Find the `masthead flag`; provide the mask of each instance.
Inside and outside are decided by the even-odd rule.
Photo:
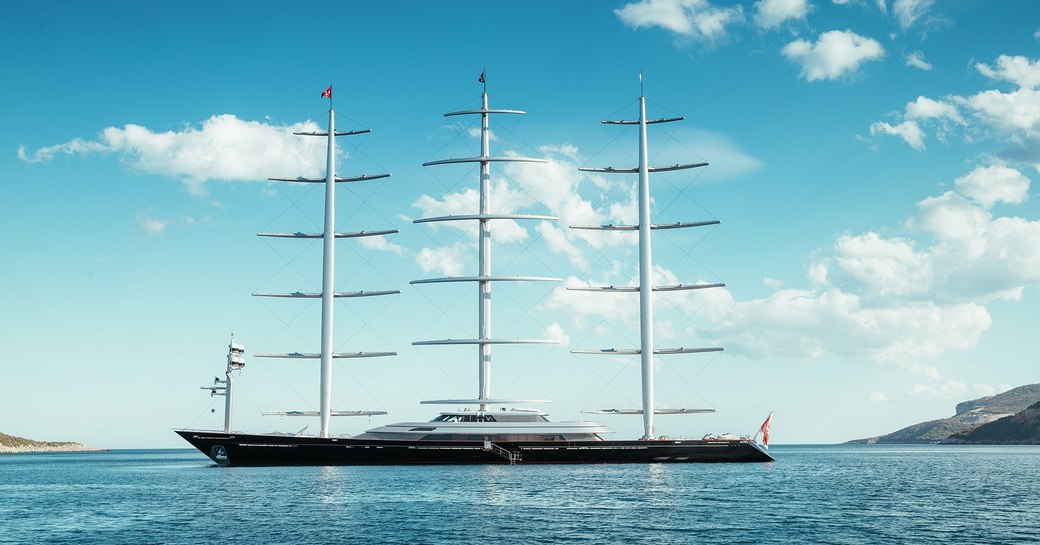
[[[485,79],[486,71],[487,70],[484,70],[479,77],[478,80],[481,83],[486,83]]]
[[[325,90],[321,93],[321,97],[323,98],[327,98],[332,99],[332,85]]]
[[[767,418],[763,423],[760,428],[759,433],[763,436],[762,445],[768,448],[769,437],[771,421],[772,411]]]

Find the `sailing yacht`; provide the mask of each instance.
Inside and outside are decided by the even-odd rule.
[[[612,431],[601,423],[585,421],[552,422],[544,411],[522,407],[547,400],[495,398],[491,392],[491,349],[499,345],[555,344],[551,339],[514,339],[493,337],[491,329],[491,292],[493,284],[507,282],[560,282],[558,278],[535,276],[505,276],[492,274],[491,235],[495,222],[505,220],[557,220],[547,215],[494,213],[490,208],[492,163],[545,163],[544,159],[490,155],[489,122],[492,116],[525,114],[520,110],[490,108],[484,73],[480,108],[448,113],[444,116],[481,116],[480,156],[434,160],[423,165],[479,164],[479,209],[473,214],[420,218],[413,223],[472,222],[478,231],[478,275],[414,280],[412,284],[469,283],[478,288],[477,338],[413,341],[416,347],[459,345],[477,346],[477,396],[470,399],[423,400],[422,404],[464,407],[443,411],[428,422],[403,422],[380,426],[351,437],[330,436],[328,422],[331,416],[385,414],[380,411],[331,411],[331,359],[339,357],[380,357],[393,352],[332,353],[333,298],[391,294],[397,291],[334,293],[332,259],[335,238],[388,234],[392,232],[335,233],[334,183],[377,179],[390,174],[344,178],[335,176],[335,138],[368,131],[334,132],[334,112],[330,107],[328,131],[305,134],[328,138],[326,179],[287,179],[326,184],[325,231],[320,234],[261,234],[265,236],[324,239],[323,292],[316,294],[255,294],[262,296],[322,298],[321,353],[264,354],[260,356],[288,358],[317,358],[321,360],[319,410],[278,413],[284,415],[320,416],[321,426],[318,436],[235,433],[227,423],[224,431],[175,430],[178,434],[219,465],[353,465],[696,462],[765,462],[773,459],[762,446],[747,438],[669,439],[653,435],[653,415],[705,412],[701,410],[655,408],[653,392],[653,359],[655,355],[719,351],[717,347],[701,349],[654,349],[651,298],[652,291],[711,288],[718,285],[652,286],[650,271],[650,231],[657,229],[709,225],[712,221],[660,226],[649,223],[649,173],[699,167],[705,164],[648,167],[647,160],[646,125],[682,119],[646,120],[644,97],[640,96],[639,120],[608,123],[639,126],[639,167],[590,169],[597,172],[638,173],[640,209],[638,226],[572,226],[581,229],[623,230],[639,232],[640,285],[632,288],[577,288],[598,291],[638,291],[640,299],[641,345],[638,349],[607,349],[576,352],[640,355],[642,368],[642,409],[613,409],[597,411],[602,414],[642,414],[645,434],[637,440],[609,440],[602,437]]]

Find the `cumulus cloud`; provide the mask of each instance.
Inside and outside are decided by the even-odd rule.
[[[753,19],[757,26],[768,29],[776,27],[789,20],[804,19],[811,8],[807,0],[760,0],[754,4],[755,13]]]
[[[623,6],[613,12],[626,24],[632,28],[655,27],[665,28],[682,37],[710,42],[726,39],[728,28],[745,21],[742,6],[722,7],[714,5],[709,0],[641,0]]]
[[[917,213],[898,226],[906,232],[895,236],[872,232],[839,235],[832,246],[818,252],[808,265],[809,289],[784,289],[778,282],[765,280],[775,291],[763,298],[738,301],[727,288],[670,293],[667,301],[680,315],[708,325],[704,329],[689,327],[687,333],[702,333],[726,346],[728,351],[752,358],[838,356],[900,366],[931,381],[941,379],[941,374],[927,363],[947,353],[975,347],[993,322],[987,307],[992,301],[1019,299],[1025,286],[1040,282],[1040,221],[993,214],[992,205],[1022,203],[1029,191],[1029,179],[1007,166],[980,166],[952,182],[953,190],[919,201]],[[623,331],[632,329],[634,295],[566,291],[566,286],[589,285],[573,277],[551,295],[548,308],[567,311],[580,328],[593,315]],[[616,265],[591,285],[636,285],[634,270]],[[654,284],[676,283],[674,272],[655,266]]]
[[[438,271],[447,276],[462,276],[465,271],[465,263],[470,263],[472,260],[471,256],[475,249],[472,244],[458,242],[453,245],[433,248],[426,247],[421,249],[416,256],[416,262],[424,273]]]
[[[965,129],[965,139],[976,140],[980,137],[994,137],[1008,146],[1000,155],[1007,159],[1040,165],[1040,89],[1040,61],[1020,56],[1000,55],[994,65],[979,62],[975,67],[980,74],[997,82],[1007,83],[1016,86],[1014,90],[989,89],[970,95],[949,95],[938,100],[922,96],[907,105],[899,123],[876,122],[871,125],[871,134],[886,134],[898,136],[916,149],[924,149],[924,128],[934,129],[937,137],[943,141],[954,128]],[[908,121],[914,121],[922,135],[906,126],[896,129]]]
[[[907,55],[905,59],[906,65],[926,71],[931,71],[934,67],[924,59],[924,54],[920,51],[916,51]]]
[[[834,30],[821,34],[815,43],[800,39],[787,44],[782,50],[783,55],[792,61],[801,65],[801,76],[810,82],[820,80],[835,80],[855,73],[864,62],[881,59],[884,55],[884,50],[880,43],[870,38],[861,36],[849,30],[843,31]]]
[[[95,140],[74,139],[68,142],[40,148],[30,153],[22,145],[18,151],[19,158],[29,163],[46,163],[60,156],[115,155],[132,168],[144,173],[179,178],[193,194],[204,194],[203,183],[211,180],[234,181],[261,180],[280,173],[299,174],[314,170],[314,158],[321,155],[324,145],[320,139],[294,136],[293,131],[318,131],[317,125],[311,121],[286,125],[277,125],[265,122],[242,120],[231,114],[213,115],[198,126],[188,125],[179,130],[160,132],[135,124],[105,128]]]
[[[908,143],[913,148],[920,151],[925,149],[924,138],[924,133],[918,124],[912,120],[908,120],[896,125],[892,125],[886,122],[876,122],[871,124],[870,129],[871,135],[887,134],[886,135],[898,136]]]
[[[392,243],[384,236],[373,236],[369,237],[360,237],[359,242],[361,247],[378,251],[385,251],[400,256],[405,256],[405,251],[402,246]]]
[[[985,208],[989,208],[999,201],[1010,204],[1020,204],[1028,198],[1028,192],[1030,185],[1030,180],[1017,170],[1001,165],[995,165],[987,167],[980,167],[968,174],[955,180],[955,186],[959,192],[977,202]]]

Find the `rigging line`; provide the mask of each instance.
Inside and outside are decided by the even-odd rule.
[[[192,427],[199,418],[208,411],[210,411],[213,409],[216,402],[215,396],[211,396],[211,400],[209,406],[204,409],[195,416],[184,429],[192,429]]]
[[[380,267],[373,266],[372,262],[380,252],[389,251],[376,248],[369,248],[368,257],[361,253],[353,246],[346,247],[351,250],[357,258],[362,261],[346,279],[337,279],[337,288],[344,288],[352,280],[361,273],[362,269],[367,269],[370,275],[373,271],[392,287],[396,287],[395,283],[383,273]]]
[[[666,404],[680,392],[686,388],[688,384],[721,357],[721,353],[714,353],[697,371],[683,382],[670,394],[662,400],[662,404]],[[716,405],[708,400],[708,399],[699,389],[691,388],[705,403],[709,407],[715,407]],[[673,370],[673,374],[677,375],[680,380],[684,378],[677,372]]]
[[[446,307],[442,307],[439,305],[421,289],[413,290],[419,292],[427,301],[431,305],[436,309],[442,313],[434,320],[430,321],[429,325],[419,333],[420,340],[429,331],[442,320],[446,318],[451,323],[460,330],[465,331],[467,326],[464,326],[448,313],[455,308],[466,298],[472,295],[469,290],[458,290],[462,293],[451,304]]]
[[[422,350],[416,351],[421,355],[429,362],[440,371],[440,378],[423,397],[430,398],[433,394],[444,382],[449,380],[462,391],[471,391],[469,386],[465,386],[456,379],[454,375],[458,372],[464,362],[468,364],[472,362],[472,358],[477,351],[475,348],[468,348],[459,356],[448,370],[437,364],[435,360],[428,356]]]
[[[312,243],[300,245],[301,249],[291,259],[287,258],[280,252],[276,249],[270,241],[264,240],[264,244],[266,244],[271,251],[285,262],[278,270],[271,275],[254,290],[254,292],[259,291],[271,283],[274,278],[278,276],[287,268],[291,269],[313,289],[317,287],[315,283],[294,266],[294,262],[314,246],[313,241],[307,241]]]
[[[449,146],[457,141],[462,142],[471,152],[473,151],[472,142],[460,137],[464,135],[470,136],[470,128],[474,127],[475,123],[471,121],[467,122],[453,120],[443,121],[445,123],[437,128],[443,129],[450,128],[455,129],[455,134],[442,146],[422,162],[428,162],[439,155]]]
[[[620,375],[631,367],[635,367],[622,362],[619,366],[619,370],[607,382],[600,390],[590,398],[587,404],[590,404],[598,398],[609,388],[611,388],[621,395],[623,399],[626,403],[634,403],[628,393],[618,388],[614,383]],[[616,357],[615,361],[620,361]]]
[[[704,207],[687,193],[687,190],[691,188],[693,184],[703,173],[704,169],[699,169],[699,172],[691,178],[689,182],[682,186],[672,183],[666,176],[662,177],[662,181],[672,189],[674,193],[671,200],[663,208],[658,210],[656,214],[659,217],[663,215],[681,196],[698,205],[704,211],[715,219],[719,219]]]
[[[714,226],[710,231],[706,233],[692,245],[688,249],[682,246],[672,243],[676,247],[684,254],[669,265],[673,268],[687,258],[697,264],[703,270],[717,279],[721,281],[721,277],[701,261],[692,255],[694,250],[696,250],[715,230]],[[669,240],[666,236],[665,240]]]
[[[378,309],[367,319],[364,318],[349,305],[345,307],[362,323],[347,338],[342,340],[338,343],[340,348],[342,348],[351,343],[357,335],[363,332],[369,332],[369,334],[374,336],[384,343],[384,346],[392,346],[392,344],[374,328],[371,327],[370,323],[377,318],[390,306],[391,302],[389,301]]]
[[[313,343],[305,337],[291,325],[294,322],[301,316],[312,308],[312,304],[304,304],[299,312],[293,316],[287,321],[282,318],[280,314],[276,312],[264,302],[260,301],[262,306],[282,323],[282,327],[273,335],[271,339],[264,343],[259,350],[263,350],[273,342],[275,338],[287,331],[296,335],[296,336],[303,346],[313,346]]]
[[[296,402],[302,402],[306,405],[309,404],[309,399],[296,390],[295,385],[306,374],[310,374],[314,369],[315,365],[312,363],[308,363],[300,367],[295,377],[291,381],[287,381],[276,372],[272,373],[282,382],[285,387],[272,399],[268,407],[268,413],[274,408],[276,403],[280,403],[287,392],[291,392],[299,398]]]
[[[547,348],[542,351],[542,355],[532,361],[528,358],[523,360],[529,364],[522,367],[511,358],[505,358],[508,363],[513,363],[507,367],[517,372],[515,376],[500,389],[508,392],[516,383],[523,379],[535,390],[540,397],[547,398],[551,397],[537,383],[526,376],[529,373],[539,364],[552,354],[551,349]],[[500,358],[498,364],[502,363]]]
[[[317,228],[317,224],[309,217],[309,213],[305,211],[299,206],[299,202],[310,195],[315,189],[315,187],[306,188],[302,195],[296,199],[291,199],[280,186],[280,184],[268,181],[268,184],[272,185],[290,204],[261,228],[261,231],[265,230],[275,223],[279,219],[289,211],[295,209],[301,213],[307,221],[310,221],[313,227]]]

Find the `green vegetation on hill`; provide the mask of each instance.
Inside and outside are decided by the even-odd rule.
[[[1040,402],[1039,402],[1015,414],[980,426],[968,432],[956,434],[950,437],[946,442],[961,444],[1040,444]]]
[[[994,423],[1021,411],[1040,401],[1040,383],[1023,386],[995,395],[959,403],[956,407],[956,414],[951,417],[915,424],[886,435],[850,441],[848,443],[871,444],[905,444],[946,442],[954,436],[962,435],[990,423]]]
[[[0,433],[0,454],[7,453],[52,452],[82,452],[95,451],[100,450],[75,442],[37,441],[21,437]]]

